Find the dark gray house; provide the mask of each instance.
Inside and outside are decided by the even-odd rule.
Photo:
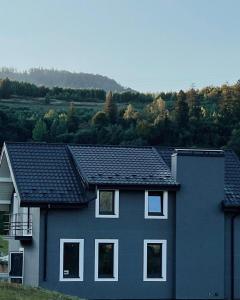
[[[142,147],[96,146],[35,143],[5,143],[2,151],[0,169],[0,210],[9,211],[10,217],[8,234],[10,243],[10,261],[9,272],[11,281],[55,290],[89,299],[240,299],[240,163],[233,151]]]

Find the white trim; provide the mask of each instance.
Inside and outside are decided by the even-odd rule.
[[[98,218],[119,218],[119,190],[105,189],[98,189],[97,192],[97,197],[95,203],[95,217]],[[109,191],[113,191],[114,193],[114,214],[112,215],[107,215],[99,214],[99,200],[100,202],[99,195],[100,195],[99,191],[105,191],[103,190]]]
[[[118,281],[118,239],[95,239],[95,281]],[[114,245],[114,249],[113,268],[113,278],[99,278],[98,275],[98,265],[99,261],[98,260],[99,255],[98,251],[99,247],[98,245],[101,243],[111,243]]]
[[[9,251],[9,259],[8,274],[10,273],[11,269],[11,254],[17,253],[17,254],[21,253],[23,257],[22,266],[22,276],[9,276],[10,280],[13,278],[14,279],[21,279],[22,281],[21,285],[22,284],[25,282],[23,282],[24,280],[24,248],[19,248],[19,251]]]
[[[60,266],[59,277],[59,281],[83,281],[84,271],[84,239],[60,239]],[[63,267],[64,243],[79,243],[79,278],[64,278],[63,275]]]
[[[163,192],[163,202],[162,200],[163,206],[163,215],[159,215],[153,216],[155,215],[149,215],[148,212],[148,193],[153,191],[151,191],[145,190],[145,204],[144,215],[145,219],[168,219],[168,191],[163,191],[159,190],[159,192]]]
[[[0,183],[12,183],[12,179],[8,177],[0,177]]]
[[[9,200],[0,200],[0,205],[10,205],[11,203],[11,201]]]
[[[1,159],[0,164],[2,163],[2,159],[4,154],[5,153],[9,169],[10,173],[13,183],[13,185],[17,194],[18,194],[19,200],[21,200],[20,197],[20,196],[16,182],[14,174],[12,168],[10,160],[7,149],[6,145],[4,142],[3,149],[1,155]]]
[[[153,240],[149,239],[151,240],[144,240],[144,244],[143,259],[143,281],[167,281],[167,241],[165,240]],[[162,277],[160,278],[148,278],[147,275],[147,247],[148,243],[155,243],[162,244]]]

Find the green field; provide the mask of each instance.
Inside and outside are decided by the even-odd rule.
[[[79,300],[79,298],[75,297],[67,296],[56,292],[52,292],[44,289],[27,287],[21,285],[6,283],[0,283],[0,300]]]

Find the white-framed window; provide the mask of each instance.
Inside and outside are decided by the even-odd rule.
[[[143,267],[143,281],[166,281],[167,279],[167,241],[165,240],[144,240]]]
[[[118,240],[116,239],[96,239],[95,242],[95,281],[118,281]]]
[[[60,239],[60,281],[83,281],[84,267],[84,240],[82,239]]]
[[[119,216],[119,190],[114,190],[101,189],[97,190],[97,195],[95,207],[95,217],[98,218],[118,218]]]
[[[146,219],[167,219],[168,217],[168,192],[166,191],[147,191],[146,189],[145,194],[145,210],[144,215]]]

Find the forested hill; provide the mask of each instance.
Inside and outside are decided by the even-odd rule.
[[[97,89],[102,89],[106,91],[122,92],[126,90],[125,88],[116,82],[116,81],[105,76],[85,73],[74,73],[67,71],[62,70],[62,71],[51,69],[33,68],[27,71],[19,72],[14,69],[6,68],[0,68],[0,79],[8,78],[12,80],[21,81],[31,83],[40,86],[53,87],[58,86],[56,87],[79,89],[86,89],[90,88]]]

